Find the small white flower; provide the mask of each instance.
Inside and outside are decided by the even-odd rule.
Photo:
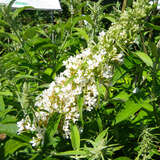
[[[76,112],[76,110],[77,112],[76,107],[72,107],[71,110],[71,112]]]
[[[64,112],[68,112],[70,109],[68,107],[64,107],[63,110]]]
[[[34,136],[30,142],[32,145],[34,147],[38,145],[37,140]]]
[[[25,127],[24,126],[25,120],[23,118],[21,121],[17,122],[17,125],[18,129],[17,133],[20,134],[24,131]]]
[[[135,93],[139,92],[139,88],[135,87],[137,88],[133,88],[135,89],[131,92]]]
[[[30,142],[31,143],[33,147],[38,146],[43,138],[43,133],[39,133],[35,135],[37,136],[35,138],[34,136]]]
[[[99,33],[100,38],[101,37],[104,37],[106,33],[103,31]]]
[[[53,107],[56,111],[58,108],[58,107],[57,103],[55,103],[54,102]]]
[[[90,53],[92,53],[90,48],[88,48],[82,52],[82,55],[86,57],[90,55],[92,54]]]

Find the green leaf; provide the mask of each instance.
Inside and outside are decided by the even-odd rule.
[[[34,27],[26,29],[23,35],[23,39],[25,40],[33,38],[37,33],[37,27]]]
[[[86,152],[84,151],[77,150],[79,151],[69,151],[57,153],[53,153],[57,156],[65,156],[78,155],[86,155]]]
[[[17,125],[13,123],[3,124],[0,123],[0,133],[4,133],[10,136],[12,136],[16,135],[17,131]]]
[[[147,25],[155,30],[160,31],[160,26],[159,25],[155,25],[151,23],[147,23]]]
[[[51,75],[53,71],[53,69],[52,68],[48,68],[43,72],[49,76],[51,76]]]
[[[96,146],[94,141],[89,139],[81,139],[81,141],[86,141],[87,143],[91,143],[93,145],[91,146]]]
[[[116,96],[112,99],[116,100],[120,100],[126,102],[129,98],[131,95],[132,94],[129,94],[124,91],[121,92]]]
[[[84,97],[80,95],[78,98],[78,107],[80,115],[80,119],[83,127],[84,124],[83,115],[83,107],[84,101]]]
[[[36,154],[32,154],[32,157],[28,160],[36,160],[40,159],[40,154],[38,153]]]
[[[151,58],[145,53],[143,52],[138,51],[134,53],[147,65],[148,66],[154,67],[153,66],[153,62]]]
[[[155,43],[153,42],[149,42],[149,45],[151,49],[152,53],[152,54],[154,57],[158,57],[159,56],[158,51],[158,49]]]
[[[143,110],[140,110],[136,116],[134,120],[132,120],[132,124],[140,123],[141,125],[143,119],[143,124],[144,126],[146,121],[147,122],[148,121],[146,117],[148,116],[147,112]]]
[[[14,137],[15,139],[25,143],[31,143],[29,142],[33,139],[30,137],[29,136],[31,135],[27,135],[21,134],[19,135],[15,135]]]
[[[27,9],[33,9],[33,7],[31,6],[24,6],[26,7],[19,8],[14,11],[12,16],[15,20],[16,17],[18,17],[18,15],[22,12]]]
[[[79,131],[76,125],[73,125],[71,129],[71,140],[72,146],[74,150],[79,150],[80,146],[80,136]]]
[[[7,21],[2,20],[0,20],[0,26],[7,27],[11,26],[6,22]]]
[[[142,107],[148,111],[153,112],[153,106],[145,101],[143,101],[145,102],[141,104]]]
[[[7,113],[14,111],[16,111],[16,109],[6,109],[0,112],[0,116],[2,119],[5,115],[6,116]]]
[[[34,50],[35,50],[43,45],[50,43],[51,43],[51,40],[48,38],[43,39],[45,38],[39,38],[35,37],[37,38],[32,40],[30,45],[33,45],[34,46]]]
[[[16,0],[11,0],[7,6],[7,8],[5,8],[8,12],[11,11],[12,7],[12,6]]]
[[[116,20],[114,16],[108,14],[104,14],[106,15],[102,17],[105,18],[109,20],[110,22],[114,23]]]
[[[135,64],[132,62],[134,62],[134,58],[131,56],[126,56],[128,57],[124,57],[124,62],[125,68],[126,66],[129,70],[133,68],[134,66],[135,68]]]
[[[112,85],[113,85],[120,79],[125,75],[126,72],[127,71],[122,68],[118,67],[115,69],[114,75],[112,81]]]
[[[101,133],[103,130],[103,125],[102,120],[99,114],[97,114],[97,118],[96,118],[99,130]]]
[[[7,38],[9,38],[13,40],[14,41],[19,42],[19,41],[18,37],[10,33],[5,32],[1,31],[0,32],[0,37]]]
[[[15,123],[17,122],[17,120],[15,116],[7,115],[6,116],[1,122],[2,124]]]
[[[36,50],[38,50],[51,49],[57,49],[57,46],[54,44],[45,44],[43,45]]]
[[[89,41],[89,37],[85,30],[86,29],[80,28],[74,28],[77,32],[76,31],[75,35],[78,35],[83,38],[87,41]]]
[[[160,156],[160,152],[156,149],[152,149],[152,151],[151,152],[156,155]]]
[[[66,28],[68,28],[72,26],[73,27],[79,22],[85,20],[90,24],[93,26],[94,25],[94,21],[92,20],[90,16],[77,16],[79,17],[75,17],[73,20],[71,19],[70,18],[66,24]]]
[[[126,157],[119,157],[115,159],[113,160],[132,160],[130,158]]]
[[[33,79],[41,81],[41,80],[33,76],[29,75],[16,74],[18,75],[15,76],[15,80],[17,80],[17,81],[21,79]]]
[[[121,122],[129,118],[129,116],[133,115],[135,112],[136,112],[142,107],[140,103],[137,103],[131,100],[130,100],[126,102],[124,108],[125,109],[123,109],[117,114],[116,119],[116,124]]]
[[[107,134],[108,132],[108,128],[106,129],[99,134],[96,138],[95,141],[95,145],[98,146],[100,146],[98,145],[102,143],[101,142]]]
[[[97,82],[97,86],[98,92],[100,96],[105,97],[106,95],[106,89],[104,85],[100,84]]]
[[[151,104],[150,105],[148,100],[143,101],[145,100],[141,100],[141,103],[140,104],[142,108],[138,113],[135,118],[136,119],[132,120],[132,123],[137,123],[143,120],[143,124],[147,123],[149,119],[147,117],[150,115],[148,114],[153,112],[153,107]]]
[[[13,93],[9,91],[2,91],[4,92],[0,92],[0,96],[13,96]]]
[[[0,96],[0,112],[5,110],[5,105],[3,100],[3,96]]]
[[[57,131],[59,123],[60,123],[61,117],[62,115],[58,113],[54,113],[50,118],[48,123],[47,128],[45,135],[45,144],[48,144],[46,143],[50,144],[51,140],[52,142],[53,137]]]
[[[10,154],[12,154],[17,150],[21,148],[22,147],[30,145],[29,144],[19,141],[12,139],[11,139],[7,141],[4,148],[5,153],[5,157]]]

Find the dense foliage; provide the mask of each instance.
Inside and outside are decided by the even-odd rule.
[[[160,139],[159,134],[160,128],[160,61],[159,57],[160,53],[160,13],[157,9],[157,2],[151,5],[148,0],[101,1],[65,0],[61,0],[62,11],[36,11],[29,8],[12,9],[10,6],[1,6],[0,11],[0,151],[0,159],[7,160],[58,160],[62,159],[111,160],[158,160],[160,156]]]

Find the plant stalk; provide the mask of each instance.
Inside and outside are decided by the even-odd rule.
[[[156,103],[155,104],[156,95],[157,81],[157,77],[156,73],[159,71],[157,71],[157,67],[159,64],[159,57],[157,57],[158,55],[154,58],[156,58],[155,62],[153,66],[152,75],[152,81],[153,79],[152,86],[152,92],[153,104],[152,102],[153,106],[153,109],[156,121],[157,125],[160,125],[160,121],[157,110]],[[157,47],[159,50],[158,46]]]
[[[123,13],[127,5],[127,0],[124,0],[123,3],[122,7],[122,11]]]

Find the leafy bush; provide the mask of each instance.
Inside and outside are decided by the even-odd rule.
[[[160,41],[159,13],[156,9],[157,4],[150,5],[148,0],[129,1],[107,3],[101,0],[97,2],[91,1],[79,1],[75,0],[67,1],[62,0],[63,11],[54,13],[54,20],[51,12],[51,23],[48,13],[31,10],[26,10],[27,8],[12,10],[10,5],[1,7],[0,12],[0,97],[0,148],[2,151],[0,155],[4,160],[23,159],[36,160],[85,159],[91,160],[100,159],[128,160],[130,159],[141,160],[158,159],[160,154],[159,147],[159,127],[160,123],[159,92],[160,88],[159,67]]]

